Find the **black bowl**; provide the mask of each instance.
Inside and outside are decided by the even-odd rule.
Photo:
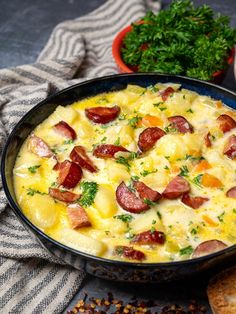
[[[158,82],[165,83],[170,82],[175,83],[179,83],[185,88],[214,98],[220,100],[230,107],[236,109],[236,94],[230,91],[212,84],[194,79],[179,76],[165,75],[150,73],[145,74],[139,73],[134,74],[126,74],[103,77],[75,85],[61,91],[41,102],[32,109],[20,120],[11,133],[6,143],[2,157],[1,171],[3,186],[10,205],[17,216],[24,225],[39,241],[43,246],[56,256],[62,259],[67,263],[77,268],[83,269],[89,273],[102,278],[119,281],[140,282],[159,282],[175,280],[197,273],[223,263],[232,261],[236,256],[236,244],[221,251],[202,257],[190,260],[164,263],[142,263],[115,261],[89,255],[66,246],[56,241],[45,234],[32,224],[23,213],[17,203],[13,185],[13,169],[16,157],[21,146],[26,138],[34,128],[51,114],[55,109],[59,105],[65,106],[86,97],[93,96],[100,93],[124,89],[129,84],[136,84],[146,87],[154,84]]]

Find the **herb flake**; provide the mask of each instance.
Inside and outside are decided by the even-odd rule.
[[[187,255],[191,255],[193,251],[193,247],[191,246],[187,246],[187,247],[180,249],[179,252],[180,256]]]
[[[28,171],[33,174],[35,174],[37,170],[37,169],[41,167],[41,165],[36,165],[28,167]]]
[[[95,182],[91,182],[85,181],[81,183],[80,186],[82,190],[82,194],[78,202],[79,202],[80,205],[86,207],[91,206],[94,202],[94,200],[98,190],[98,184]]]

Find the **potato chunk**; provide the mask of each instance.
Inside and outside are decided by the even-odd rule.
[[[107,163],[108,176],[110,181],[113,181],[120,182],[124,180],[128,180],[130,176],[124,165],[120,164],[117,163],[111,160],[108,160]]]
[[[101,256],[106,250],[106,246],[103,242],[99,241],[80,233],[79,231],[72,230],[68,228],[64,228],[64,229],[59,230],[55,235],[56,240],[68,246],[83,252],[89,254],[97,256]]]
[[[95,199],[95,206],[98,210],[100,214],[103,218],[107,218],[111,217],[116,213],[117,209],[117,207],[115,199],[115,194],[112,189],[108,188],[110,187],[106,185],[100,185],[97,193]]]
[[[31,219],[34,224],[41,229],[46,229],[54,226],[56,223],[58,219],[58,214],[60,210],[63,205],[59,203],[55,203],[53,199],[47,195],[44,195],[36,194],[32,196],[29,196],[30,200],[25,200],[25,207],[28,211]]]

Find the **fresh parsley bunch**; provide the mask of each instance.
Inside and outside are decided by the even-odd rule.
[[[205,80],[212,80],[214,73],[227,67],[227,59],[232,48],[236,42],[236,29],[231,28],[229,22],[229,18],[219,14],[215,15],[213,11],[209,6],[205,5],[195,8],[193,4],[190,0],[174,0],[169,9],[161,11],[157,16],[152,12],[148,12],[144,18],[142,24],[132,24],[133,28],[131,32],[127,33],[124,39],[124,45],[121,51],[123,60],[127,65],[138,68],[139,72],[156,72],[163,73],[180,74]]]

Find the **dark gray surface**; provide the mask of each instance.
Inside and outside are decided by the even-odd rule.
[[[9,67],[27,63],[33,63],[46,43],[52,30],[58,23],[69,19],[73,19],[86,14],[97,8],[97,7],[106,2],[106,0],[27,0],[0,0],[0,68]]]
[[[15,66],[21,64],[34,62],[45,44],[54,26],[60,22],[68,19],[72,19],[83,15],[93,10],[106,1],[104,0],[11,0],[0,0],[0,68]],[[197,299],[200,303],[208,306],[208,313],[211,313],[207,303],[206,290],[206,285],[210,274],[193,279],[188,279],[184,282],[162,285],[136,285],[112,283],[89,276],[85,279],[82,286],[69,307],[70,308],[83,296],[84,292],[88,292],[90,296],[101,297],[105,297],[108,291],[112,291],[117,298],[123,298],[128,300],[134,295],[146,299],[152,298],[157,300],[160,305],[172,303],[188,304],[191,299]],[[232,26],[236,26],[236,0],[195,0],[194,3],[198,5],[205,3],[209,4],[217,11],[230,16]],[[222,85],[236,91],[236,87],[232,65],[228,74]],[[165,7],[172,1],[168,0],[163,0],[163,7]]]
[[[54,26],[60,22],[68,19],[72,19],[86,14],[107,1],[105,0],[30,0],[0,0],[1,9],[0,12],[0,68],[16,66],[17,65],[34,62],[46,43]],[[205,3],[211,5],[215,11],[225,14],[231,17],[231,22],[232,26],[236,26],[236,0],[196,0],[192,1],[197,5],[201,5]],[[227,75],[223,83],[224,86],[232,90],[236,91],[236,87],[233,70],[233,66],[231,66]],[[170,4],[171,0],[162,0],[164,9]]]

